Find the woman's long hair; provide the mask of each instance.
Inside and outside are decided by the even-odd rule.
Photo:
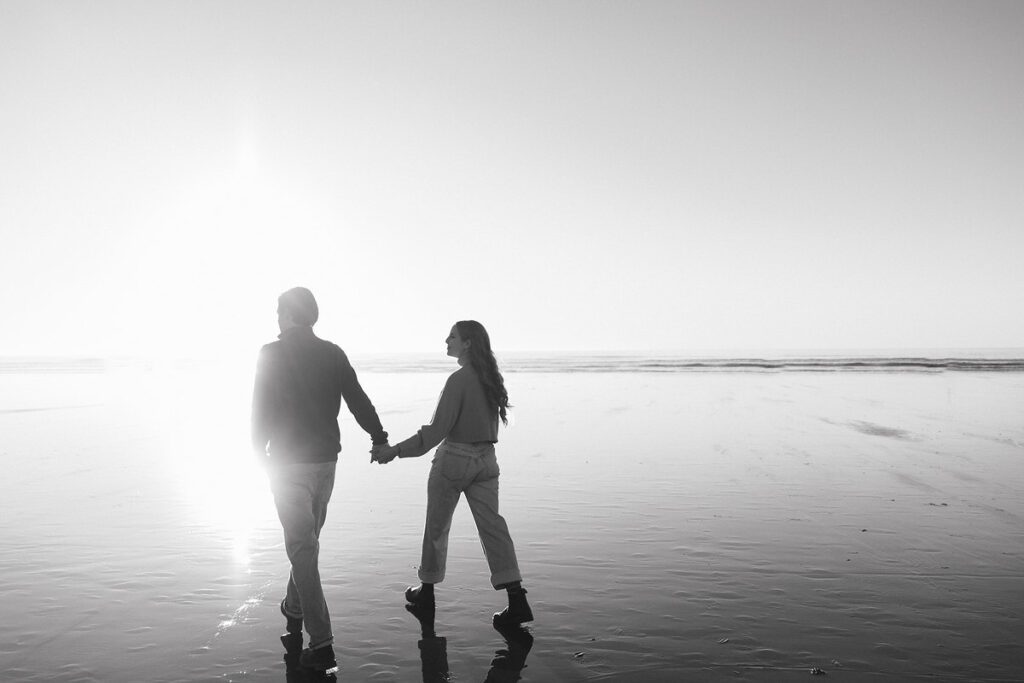
[[[497,362],[491,347],[489,336],[483,325],[475,320],[458,321],[455,326],[461,339],[470,342],[468,349],[468,361],[481,381],[488,404],[492,410],[496,410],[503,424],[508,425],[507,410],[510,406],[502,375],[498,369]]]

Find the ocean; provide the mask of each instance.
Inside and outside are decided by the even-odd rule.
[[[1024,370],[1024,348],[992,348],[988,349],[944,349],[819,351],[815,350],[764,351],[684,353],[680,352],[512,352],[500,354],[499,361],[504,372],[644,372],[785,371],[1003,371],[1015,372]],[[211,359],[153,359],[118,357],[0,357],[0,373],[102,373],[112,371],[174,367],[182,368],[224,362]],[[356,353],[350,357],[359,372],[443,372],[451,367],[451,360],[438,353]]]

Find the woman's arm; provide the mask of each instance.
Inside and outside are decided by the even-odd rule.
[[[388,460],[394,457],[400,457],[404,458],[421,456],[437,446],[451,431],[457,420],[461,410],[463,390],[461,377],[457,371],[449,377],[442,392],[430,424],[422,426],[414,435],[392,447],[396,451]],[[389,450],[384,453],[390,455]]]

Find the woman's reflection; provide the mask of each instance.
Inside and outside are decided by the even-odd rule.
[[[407,605],[406,609],[417,618],[421,627],[421,640],[417,643],[420,651],[422,677],[423,683],[449,683],[452,679],[447,657],[447,639],[436,634],[434,625],[436,616],[432,608]],[[521,680],[521,673],[525,666],[526,658],[533,644],[533,636],[521,625],[503,627],[494,627],[505,641],[505,647],[497,650],[483,683],[514,683]]]

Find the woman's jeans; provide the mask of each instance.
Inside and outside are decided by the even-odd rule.
[[[423,583],[438,583],[444,580],[449,536],[453,514],[461,494],[465,494],[476,524],[485,556],[490,569],[492,586],[497,589],[504,584],[521,580],[514,546],[504,519],[499,513],[499,470],[493,444],[472,445],[445,441],[437,448],[428,480],[428,499],[419,578]]]
[[[309,635],[309,647],[315,649],[333,644],[333,637],[328,609],[322,588],[318,564],[320,532],[326,519],[327,507],[334,487],[336,462],[324,463],[302,463],[272,465],[269,471],[272,490],[278,515],[283,528],[286,552],[291,564],[291,569],[284,605],[285,612],[290,616],[303,619],[305,628]]]

